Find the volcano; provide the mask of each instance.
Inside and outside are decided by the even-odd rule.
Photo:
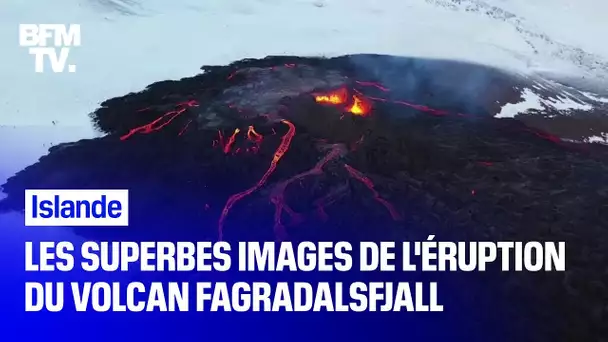
[[[491,272],[471,277],[494,288],[491,296],[509,303],[510,308],[487,315],[508,323],[498,334],[506,341],[517,336],[536,341],[591,341],[608,336],[608,278],[605,268],[608,263],[608,150],[607,146],[571,143],[542,130],[542,122],[534,128],[519,120],[493,118],[498,88],[520,82],[510,75],[480,66],[468,66],[454,62],[444,67],[446,82],[435,66],[431,77],[420,77],[425,71],[415,61],[393,57],[361,55],[331,58],[272,57],[239,61],[227,66],[204,67],[200,75],[180,80],[154,83],[141,92],[107,100],[90,117],[105,137],[57,145],[37,163],[12,176],[3,187],[8,197],[0,203],[2,210],[23,210],[24,188],[130,189],[130,227],[124,231],[76,228],[76,233],[90,239],[132,239],[308,240],[425,239],[429,234],[455,241],[567,241],[568,272],[537,274]],[[470,74],[478,78],[481,69],[488,82],[471,90]]]

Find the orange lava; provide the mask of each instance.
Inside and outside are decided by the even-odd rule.
[[[365,116],[366,115],[370,112],[371,108],[371,102],[359,95],[353,95],[353,100],[352,104],[348,107],[347,106],[347,111],[355,115]]]
[[[280,160],[288,150],[291,144],[293,138],[296,132],[295,127],[292,123],[286,120],[282,120],[282,123],[286,124],[289,128],[287,133],[282,137],[281,142],[275,152],[269,167],[265,173],[255,185],[248,189],[230,196],[222,211],[218,225],[218,237],[220,241],[223,239],[223,229],[226,218],[230,210],[236,202],[251,194],[260,188],[266,183],[268,178],[274,171],[277,165]]]
[[[340,88],[340,89],[324,94],[316,94],[314,95],[316,103],[335,105],[343,105],[345,106],[344,110],[354,115],[364,116],[370,113],[372,105],[370,100],[366,99],[362,94],[352,95],[352,100],[349,101],[349,91],[345,88]]]
[[[302,214],[295,212],[285,201],[285,191],[289,185],[308,176],[317,176],[323,174],[323,169],[329,162],[342,156],[347,152],[345,146],[336,144],[331,146],[330,151],[310,169],[280,182],[273,187],[270,196],[270,201],[275,206],[274,223],[274,235],[279,240],[284,240],[288,234],[282,221],[284,212],[289,216],[292,224],[299,224],[303,219]],[[226,218],[232,208],[237,202],[253,193],[265,185],[268,179],[276,168],[278,163],[290,147],[296,131],[294,126],[290,121],[281,121],[289,127],[288,132],[281,138],[281,142],[275,152],[267,170],[255,185],[243,191],[229,197],[222,211],[218,224],[218,239],[223,240],[224,227]],[[400,215],[391,203],[381,197],[375,189],[371,180],[360,172],[347,164],[343,164],[350,176],[364,184],[371,192],[374,199],[386,208],[394,220],[401,220]],[[325,207],[335,202],[347,192],[348,184],[335,189],[325,196],[317,200],[314,204],[321,219],[326,219]]]
[[[246,141],[242,142],[237,142],[237,138],[241,130],[238,128],[235,129],[232,134],[226,143],[222,131],[218,129],[218,138],[212,141],[212,147],[218,147],[226,154],[238,154],[242,152],[252,153],[256,153],[260,150],[263,139],[263,135],[256,132],[254,126],[249,126],[246,135]],[[237,145],[242,145],[238,148]]]
[[[344,104],[347,102],[348,92],[346,88],[341,88],[326,94],[320,94],[314,95],[317,103],[337,105]]]
[[[254,127],[253,126],[249,126],[248,128],[247,137],[250,141],[255,142],[261,142],[261,141],[263,138],[263,136],[256,132]]]
[[[194,100],[183,102],[176,105],[177,109],[164,113],[162,116],[147,124],[132,129],[126,134],[120,137],[122,141],[126,140],[138,133],[144,134],[148,134],[162,129],[168,125],[175,119],[182,114],[189,108],[198,106],[198,102]],[[149,108],[144,108],[139,111],[147,110]]]
[[[236,135],[240,132],[240,128],[236,128],[233,133],[230,137],[228,142],[224,147],[224,153],[228,154],[231,150],[233,144],[234,146],[235,138],[236,140]]]

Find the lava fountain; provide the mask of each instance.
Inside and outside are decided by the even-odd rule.
[[[348,90],[345,87],[324,93],[317,93],[313,94],[315,101],[320,104],[339,106],[344,106],[345,111],[354,115],[361,116],[366,116],[370,114],[372,106],[372,102],[363,95],[359,94],[350,95]]]

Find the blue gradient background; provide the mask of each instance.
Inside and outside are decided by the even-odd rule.
[[[225,313],[219,312],[191,313],[115,313],[75,312],[69,292],[69,284],[66,284],[65,307],[63,312],[57,313],[37,312],[24,312],[24,282],[29,281],[104,281],[109,282],[120,281],[124,284],[130,281],[179,281],[184,279],[184,274],[120,272],[112,273],[97,272],[87,273],[75,270],[71,272],[24,272],[24,241],[37,240],[33,233],[16,237],[8,244],[3,240],[3,251],[8,251],[2,266],[9,269],[2,274],[11,274],[3,284],[2,292],[11,304],[5,307],[3,322],[8,323],[8,337],[30,340],[37,338],[66,341],[79,340],[86,336],[86,340],[99,341],[110,339],[117,341],[138,340],[159,341],[182,337],[218,338],[237,341],[245,338],[249,340],[317,339],[330,340],[349,338],[358,341],[367,341],[371,339],[392,339],[393,334],[425,341],[439,341],[449,337],[470,341],[483,340],[484,335],[479,326],[471,326],[475,316],[481,314],[473,307],[463,309],[449,299],[450,294],[458,290],[453,283],[439,282],[440,303],[445,305],[446,313],[328,313],[320,312],[298,313]],[[218,274],[213,272],[201,274],[200,281],[216,280],[220,281],[255,280],[261,281],[276,279],[287,280],[297,277],[299,281],[327,280],[318,275],[274,274],[267,273],[247,274]],[[60,237],[74,242],[78,250],[78,240],[62,234],[65,230],[61,228],[24,227],[18,224],[19,215],[11,215],[10,224],[5,216],[2,222],[4,228],[15,229],[37,229],[54,231],[57,235],[46,234],[45,240],[59,241]],[[390,280],[390,275],[374,276],[375,280]],[[195,294],[191,283],[191,297]]]
[[[291,312],[233,313],[214,312],[164,313],[117,313],[75,312],[69,291],[65,295],[66,307],[61,313],[25,312],[25,281],[64,281],[98,281],[127,283],[131,281],[212,281],[338,281],[396,281],[397,273],[368,274],[308,273],[203,273],[193,279],[192,274],[174,273],[101,272],[87,273],[75,270],[71,272],[25,272],[25,241],[72,241],[77,250],[83,239],[72,233],[70,229],[57,227],[25,227],[23,216],[17,213],[0,215],[1,236],[0,241],[2,288],[2,340],[99,341],[162,341],[184,339],[233,341],[338,340],[366,341],[383,340],[442,341],[448,338],[454,341],[488,341],[513,340],[506,335],[515,333],[500,318],[500,311],[509,305],[492,301],[491,287],[473,279],[472,274],[452,274],[426,273],[423,279],[438,282],[439,303],[444,305],[445,311],[440,313],[419,312],[405,313],[334,313],[318,312],[296,313]],[[0,175],[6,177],[35,162],[48,146],[30,141],[28,149],[17,152],[6,148],[19,142],[9,141],[6,134],[0,141],[5,149],[1,150],[0,160],[10,160],[1,157],[11,154],[20,156],[11,163],[3,163]],[[171,230],[167,229],[166,240],[172,240]],[[149,227],[163,229],[150,220]],[[488,314],[492,308],[496,309],[493,316]],[[16,133],[10,140],[20,139]],[[194,295],[191,283],[191,301]],[[38,143],[44,139],[36,136]],[[233,269],[237,263],[233,257]],[[231,215],[238,216],[238,210]]]

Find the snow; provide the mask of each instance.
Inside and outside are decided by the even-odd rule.
[[[595,94],[588,92],[581,92],[584,96],[594,101],[602,103],[608,103],[608,98],[604,97],[600,97],[596,94]]]
[[[592,136],[585,139],[585,142],[592,143],[597,143],[604,144],[608,145],[608,133],[601,133],[601,135],[597,136]]]
[[[566,112],[575,110],[578,111],[589,111],[595,108],[594,106],[579,99],[575,99],[564,91],[551,97],[545,98],[542,97],[529,88],[523,88],[521,95],[522,100],[516,103],[507,103],[502,107],[500,112],[494,117],[501,118],[512,118],[519,114],[529,113],[532,110],[543,110],[547,108]],[[531,87],[538,91],[547,90],[546,86],[539,84],[535,84]],[[587,95],[588,99],[593,99],[592,98]]]
[[[608,33],[608,26],[605,20],[605,13],[608,13],[608,2],[593,0],[538,0],[534,1],[524,0],[510,0],[506,1],[497,1],[501,7],[525,18],[529,18],[528,22],[540,31],[547,33],[557,41],[561,43],[577,46],[586,51],[608,57],[608,45],[599,43]],[[543,15],[548,16],[541,20],[534,20]]]
[[[575,110],[588,111],[594,108],[592,105],[576,101],[569,97],[557,94],[555,98],[549,98],[543,102],[547,104],[547,105],[555,109],[563,111],[571,110]]]
[[[501,112],[494,116],[500,118],[513,118],[518,114],[526,112],[533,109],[538,110],[543,110],[542,101],[539,95],[538,95],[528,88],[526,88],[522,91],[521,98],[522,96],[522,101],[515,103],[507,103],[501,108]]]

